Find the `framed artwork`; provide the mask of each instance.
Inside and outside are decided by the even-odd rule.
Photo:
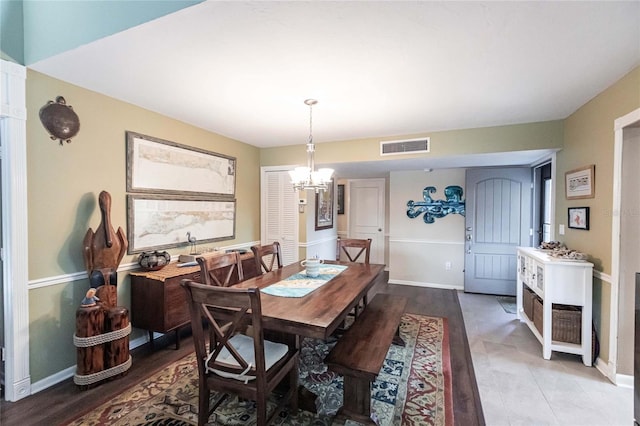
[[[337,214],[344,214],[344,194],[345,186],[342,184],[338,184],[337,189]]]
[[[566,199],[577,199],[594,198],[595,194],[595,187],[594,183],[595,175],[595,165],[591,165],[566,172],[565,177]]]
[[[128,254],[151,250],[164,249],[188,245],[187,232],[196,239],[196,243],[205,243],[235,238],[235,214],[236,204],[235,200],[219,200],[180,196],[145,194],[136,195],[128,194],[127,199],[127,223],[129,247]]]
[[[232,199],[235,194],[235,180],[236,158],[228,156],[129,131],[126,134],[127,156],[127,192],[176,194],[180,195],[189,194],[207,196],[215,196]]]
[[[589,207],[575,207],[571,208],[568,208],[568,227],[574,229],[589,230]]]
[[[315,230],[333,229],[334,219],[334,187],[333,180],[331,180],[327,190],[321,191],[316,194]]]

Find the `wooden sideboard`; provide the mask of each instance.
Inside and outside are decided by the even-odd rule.
[[[185,291],[181,288],[180,283],[183,279],[188,279],[201,282],[202,278],[199,265],[182,267],[175,263],[171,263],[158,271],[141,271],[131,272],[131,323],[133,327],[147,330],[149,334],[149,340],[153,346],[153,332],[166,333],[176,331],[176,348],[179,348],[179,330],[190,323],[190,319]],[[255,262],[251,251],[241,255],[243,262],[243,271],[246,279],[256,275]],[[230,282],[238,283],[237,272]]]

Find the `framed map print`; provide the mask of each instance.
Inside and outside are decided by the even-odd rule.
[[[129,194],[127,198],[127,207],[128,213],[127,224],[129,247],[129,254],[145,251],[170,248],[188,245],[187,232],[200,243],[205,243],[235,238],[235,200],[219,200],[163,195],[143,194],[135,195]]]
[[[154,193],[160,193],[181,195],[188,194],[233,198],[235,194],[235,180],[236,158],[133,132],[126,131],[127,157],[127,192]]]

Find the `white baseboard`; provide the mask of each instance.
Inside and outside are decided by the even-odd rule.
[[[599,371],[614,384],[618,386],[627,387],[633,387],[633,376],[617,374],[617,375],[613,373],[614,369],[612,363],[606,363],[599,358],[597,358],[594,364],[597,370]]]
[[[612,373],[612,369],[610,365],[604,362],[599,358],[597,358],[594,363],[595,368],[599,371],[613,383],[616,381],[612,379],[613,374]]]
[[[634,376],[630,375],[626,375],[618,374],[616,376],[616,380],[615,384],[620,387],[630,388],[633,389],[634,387]]]
[[[454,285],[435,283],[420,282],[404,280],[389,279],[388,282],[390,284],[396,284],[414,286],[429,288],[447,289],[460,290],[465,290],[463,285],[458,286]]]
[[[76,372],[76,366],[74,365],[38,381],[31,384],[30,391],[31,395],[46,389],[63,381],[73,377]],[[148,334],[146,334],[129,342],[129,346],[130,350],[134,349],[148,342]]]

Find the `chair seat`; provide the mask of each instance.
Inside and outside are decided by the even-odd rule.
[[[229,339],[229,342],[247,362],[252,368],[256,366],[253,337],[242,334],[237,334]],[[264,340],[265,362],[265,370],[267,371],[287,354],[289,347],[285,344]],[[227,367],[232,367],[236,368],[241,367],[237,361],[225,347],[221,351],[216,360],[216,364]],[[255,379],[256,377],[242,373],[237,374],[212,368],[207,366],[207,372],[212,372],[222,377],[236,379],[244,382]],[[208,358],[205,364],[208,364],[209,360]]]

